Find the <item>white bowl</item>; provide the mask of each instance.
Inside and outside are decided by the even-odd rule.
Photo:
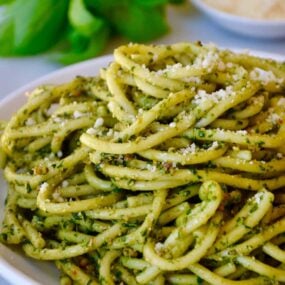
[[[285,20],[264,20],[254,19],[238,16],[228,13],[222,11],[214,8],[205,3],[203,0],[190,0],[195,7],[208,16],[218,24],[223,27],[231,31],[247,36],[266,39],[285,38]]]
[[[44,285],[59,284],[59,274],[52,262],[40,261],[34,260],[26,256],[19,250],[14,247],[7,246],[0,243],[0,275],[4,277],[13,284],[30,285],[34,285],[39,284]],[[24,95],[27,91],[31,90],[37,86],[47,83],[55,84],[68,81],[75,77],[77,75],[93,76],[98,74],[100,68],[108,65],[108,63],[112,60],[112,56],[106,56],[92,60],[91,60],[61,69],[37,80],[13,92],[0,102],[0,119],[9,119],[16,110],[25,103],[26,99]],[[0,176],[0,223],[2,222],[4,209],[4,203],[7,191],[6,184],[1,174]],[[283,61],[285,58],[284,56],[260,52],[249,52],[261,57],[265,57]],[[0,278],[0,284],[2,284]]]

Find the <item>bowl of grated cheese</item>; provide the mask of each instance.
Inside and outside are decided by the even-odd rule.
[[[228,30],[245,36],[249,36],[257,38],[270,39],[285,38],[285,0],[238,0],[240,1],[232,0],[189,0],[195,7],[222,27]]]

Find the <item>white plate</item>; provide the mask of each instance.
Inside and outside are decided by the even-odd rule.
[[[208,16],[221,26],[231,31],[244,35],[259,38],[268,39],[281,38],[285,38],[285,20],[261,20],[246,18],[247,17],[236,16],[232,14],[221,11],[212,7],[207,4],[202,0],[190,0],[199,10]]]
[[[44,285],[59,284],[59,275],[53,264],[49,262],[40,261],[36,261],[24,256],[21,252],[1,244],[0,245],[0,274],[3,276],[13,284],[30,285],[39,284]],[[24,93],[34,88],[39,85],[47,83],[59,83],[68,81],[77,75],[97,75],[100,68],[108,65],[108,64],[112,59],[112,55],[99,58],[71,66],[55,72],[49,75],[39,79],[17,90],[6,97],[0,104],[0,119],[8,119],[25,101]],[[6,195],[6,187],[2,175],[0,177],[0,224],[3,218],[4,202]],[[285,56],[260,52],[253,52],[255,55],[263,57],[271,58],[282,61],[285,60]]]

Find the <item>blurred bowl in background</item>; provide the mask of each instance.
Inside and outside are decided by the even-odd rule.
[[[207,4],[202,0],[189,0],[196,8],[209,17],[218,24],[226,29],[237,33],[243,35],[253,37],[266,39],[270,39],[285,38],[285,19],[264,20],[254,19],[238,16],[222,11],[212,7]]]

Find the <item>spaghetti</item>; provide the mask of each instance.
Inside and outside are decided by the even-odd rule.
[[[283,284],[285,280],[285,193],[285,147],[285,71],[284,64],[244,54],[239,54],[198,43],[180,43],[169,46],[150,46],[131,44],[115,49],[113,62],[96,77],[78,77],[71,82],[56,86],[40,86],[30,94],[27,102],[3,127],[0,158],[9,187],[0,241],[9,244],[20,244],[27,255],[38,260],[54,260],[61,273],[61,284],[249,284]]]

